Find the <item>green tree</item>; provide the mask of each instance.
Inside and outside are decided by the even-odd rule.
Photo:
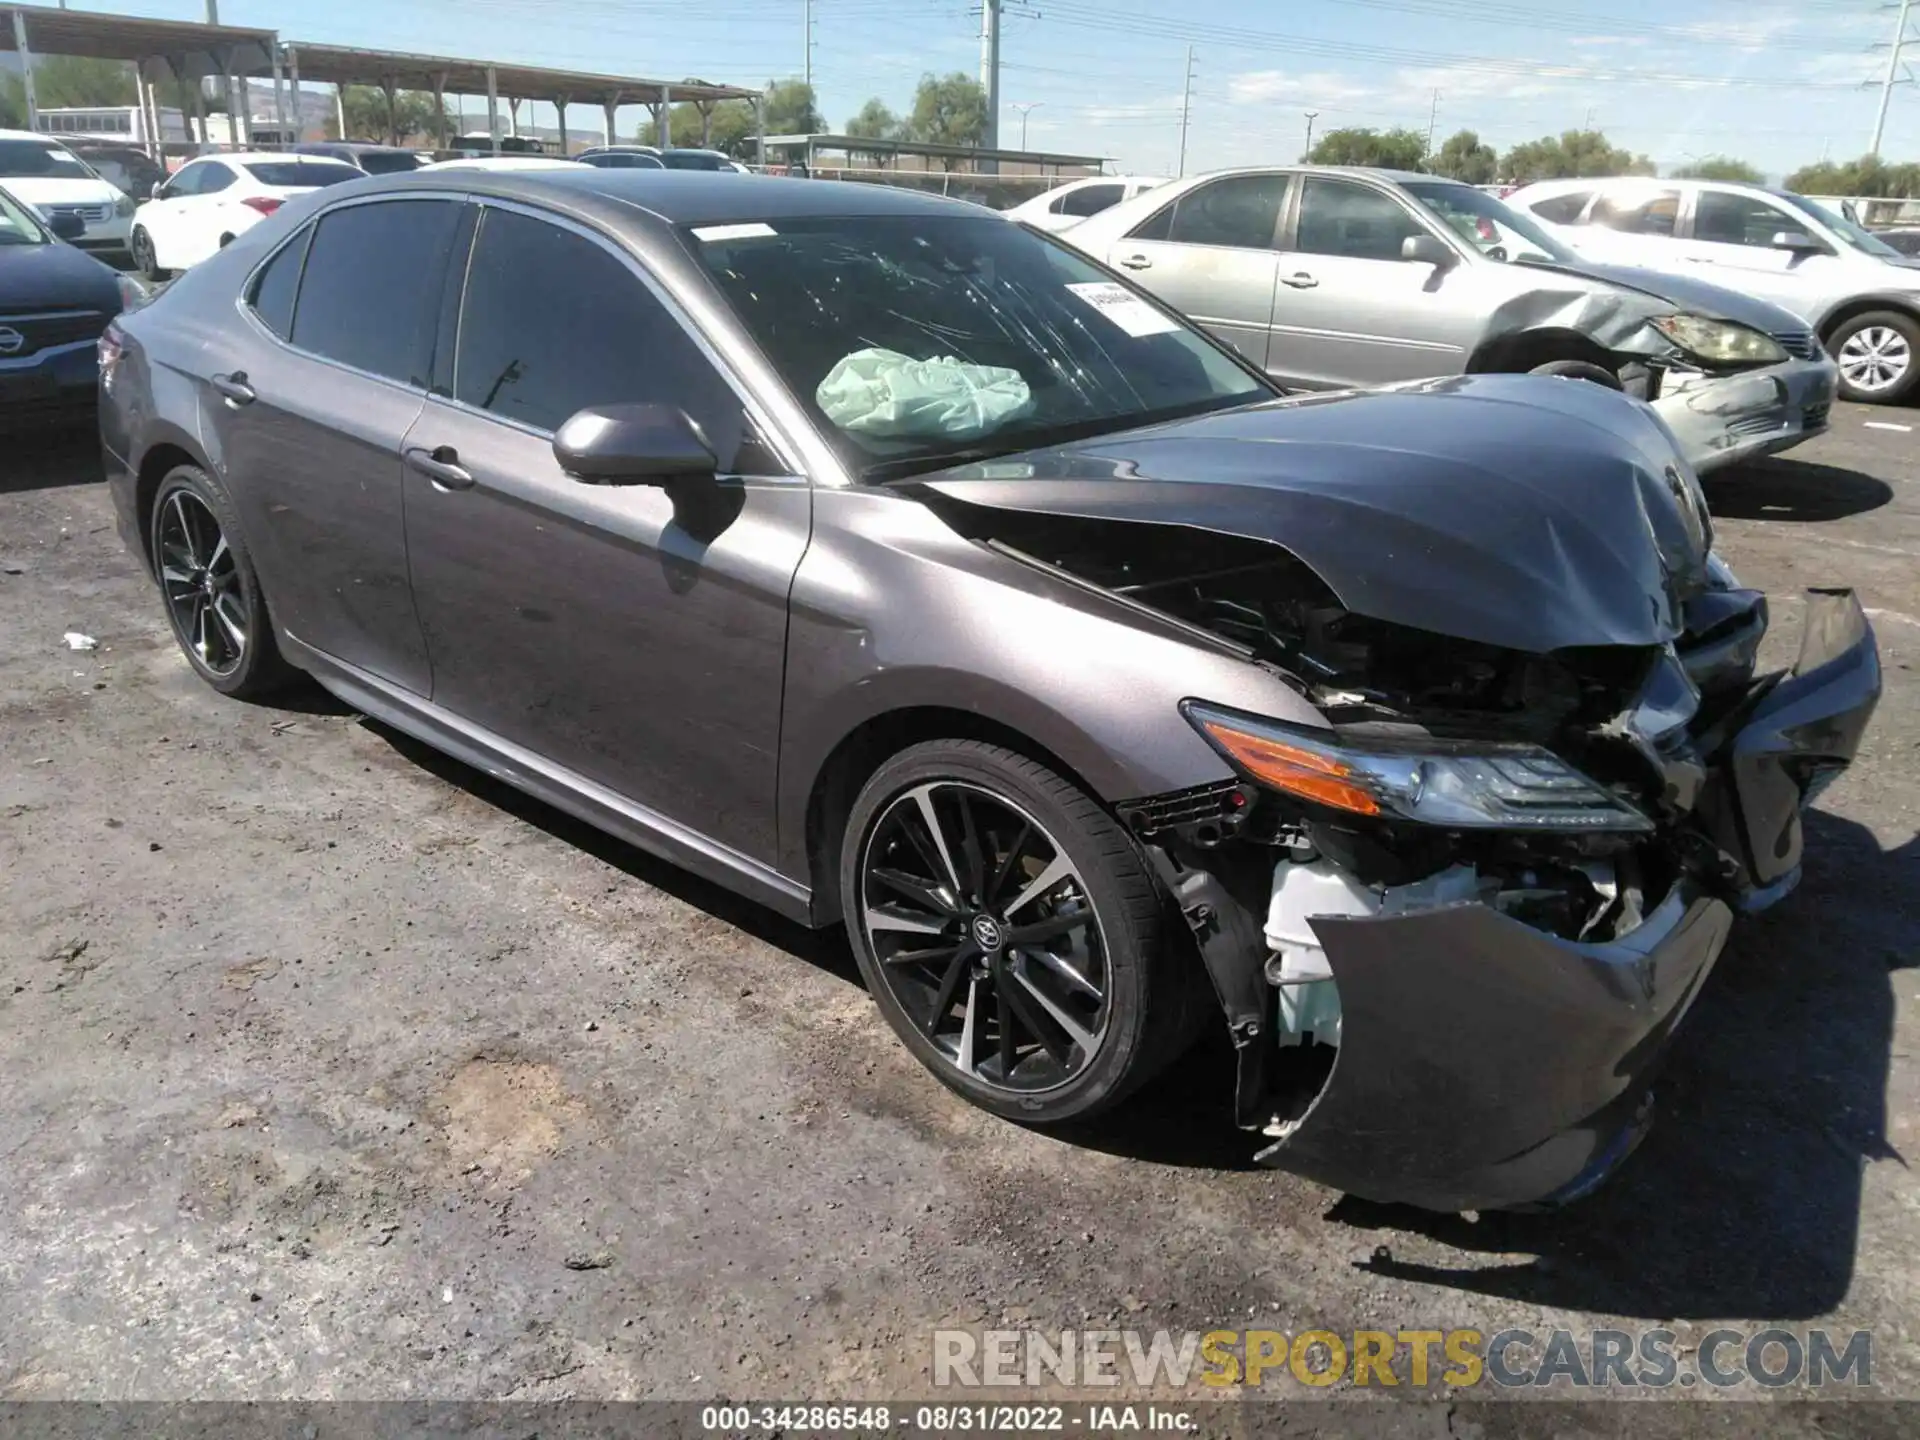
[[[0,128],[25,129],[27,119],[23,86],[18,76],[0,72]]]
[[[398,145],[415,138],[437,138],[447,118],[444,112],[437,110],[433,95],[424,92],[396,91],[390,113],[385,90],[369,86],[347,86],[342,99],[348,134],[348,139],[381,139],[390,144]]]
[[[1864,156],[1856,160],[1842,163],[1823,162],[1800,169],[1787,176],[1785,184],[1788,190],[1806,194],[1892,198],[1920,197],[1920,164],[1902,163],[1888,164],[1873,156]]]
[[[1569,130],[1556,137],[1548,136],[1513,147],[1499,165],[1505,179],[1520,184],[1546,179],[1603,177],[1621,175],[1653,175],[1657,170],[1651,159],[1613,146],[1600,131]]]
[[[1327,131],[1315,144],[1308,157],[1310,163],[1415,170],[1421,168],[1426,148],[1425,134],[1408,128],[1396,128],[1383,133],[1370,128],[1356,127]]]
[[[136,104],[138,94],[132,67],[120,61],[61,55],[44,57],[36,61],[34,71],[36,103],[41,109],[128,105]]]
[[[1678,167],[1670,173],[1675,178],[1761,184],[1765,180],[1762,172],[1750,164],[1732,157],[1716,155]]]
[[[961,70],[943,76],[923,75],[915,94],[913,108],[905,127],[908,138],[922,142],[958,146],[979,146],[984,142],[988,126],[987,102],[984,90],[976,79]]]
[[[685,148],[699,147],[719,150],[736,159],[750,159],[756,147],[757,134],[755,109],[751,101],[735,99],[717,102],[683,102],[672,107],[669,128],[670,146]],[[635,144],[660,145],[654,120],[650,116],[637,128]],[[700,111],[704,104],[709,112],[704,117]]]
[[[823,133],[827,127],[817,107],[817,98],[813,88],[798,80],[769,81],[764,93],[767,133],[774,135]]]
[[[1475,131],[1462,130],[1447,139],[1427,166],[1433,173],[1474,185],[1493,183],[1499,172],[1498,154],[1492,147],[1482,142]]]
[[[846,122],[844,134],[865,139],[891,140],[899,137],[902,128],[900,120],[883,101],[876,97],[868,100],[859,112]],[[876,164],[884,163],[886,151],[858,152]]]

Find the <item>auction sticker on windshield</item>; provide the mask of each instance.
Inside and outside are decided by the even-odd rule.
[[[1110,282],[1070,283],[1066,288],[1121,328],[1128,335],[1137,338],[1176,331],[1180,328],[1177,321],[1164,314],[1120,285]]]
[[[771,237],[777,234],[774,228],[764,223],[735,223],[693,227],[692,234],[703,242],[713,242],[738,239]]]

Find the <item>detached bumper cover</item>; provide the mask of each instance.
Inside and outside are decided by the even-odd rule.
[[[1698,820],[1737,867],[1733,885],[1740,891],[1782,894],[1800,863],[1803,844],[1801,812],[1852,761],[1882,690],[1882,675],[1873,631],[1853,591],[1843,589],[1809,591],[1798,660],[1788,677],[1761,682],[1703,745],[1710,757],[1710,778],[1698,804]]]
[[[1407,916],[1312,920],[1341,996],[1344,1038],[1327,1085],[1294,1132],[1258,1158],[1362,1197],[1450,1211],[1508,1207],[1539,1201],[1596,1180],[1627,1153],[1654,1064],[1723,946],[1732,917],[1727,905],[1681,887],[1632,934],[1609,945],[1564,942],[1476,903]]]

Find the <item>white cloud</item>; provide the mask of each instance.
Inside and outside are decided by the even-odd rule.
[[[1228,97],[1235,104],[1283,104],[1295,106],[1338,108],[1380,99],[1384,92],[1377,87],[1343,74],[1332,72],[1291,72],[1278,69],[1239,73],[1228,78]]]

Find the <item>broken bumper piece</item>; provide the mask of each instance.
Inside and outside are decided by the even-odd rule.
[[[1562,941],[1476,902],[1407,915],[1316,919],[1313,924],[1340,995],[1343,1031],[1333,1071],[1307,1113],[1257,1158],[1359,1196],[1446,1211],[1507,1208],[1569,1200],[1598,1184],[1630,1151],[1645,1123],[1650,1074],[1723,946],[1732,916],[1729,907],[1682,884],[1632,933],[1607,944]]]

